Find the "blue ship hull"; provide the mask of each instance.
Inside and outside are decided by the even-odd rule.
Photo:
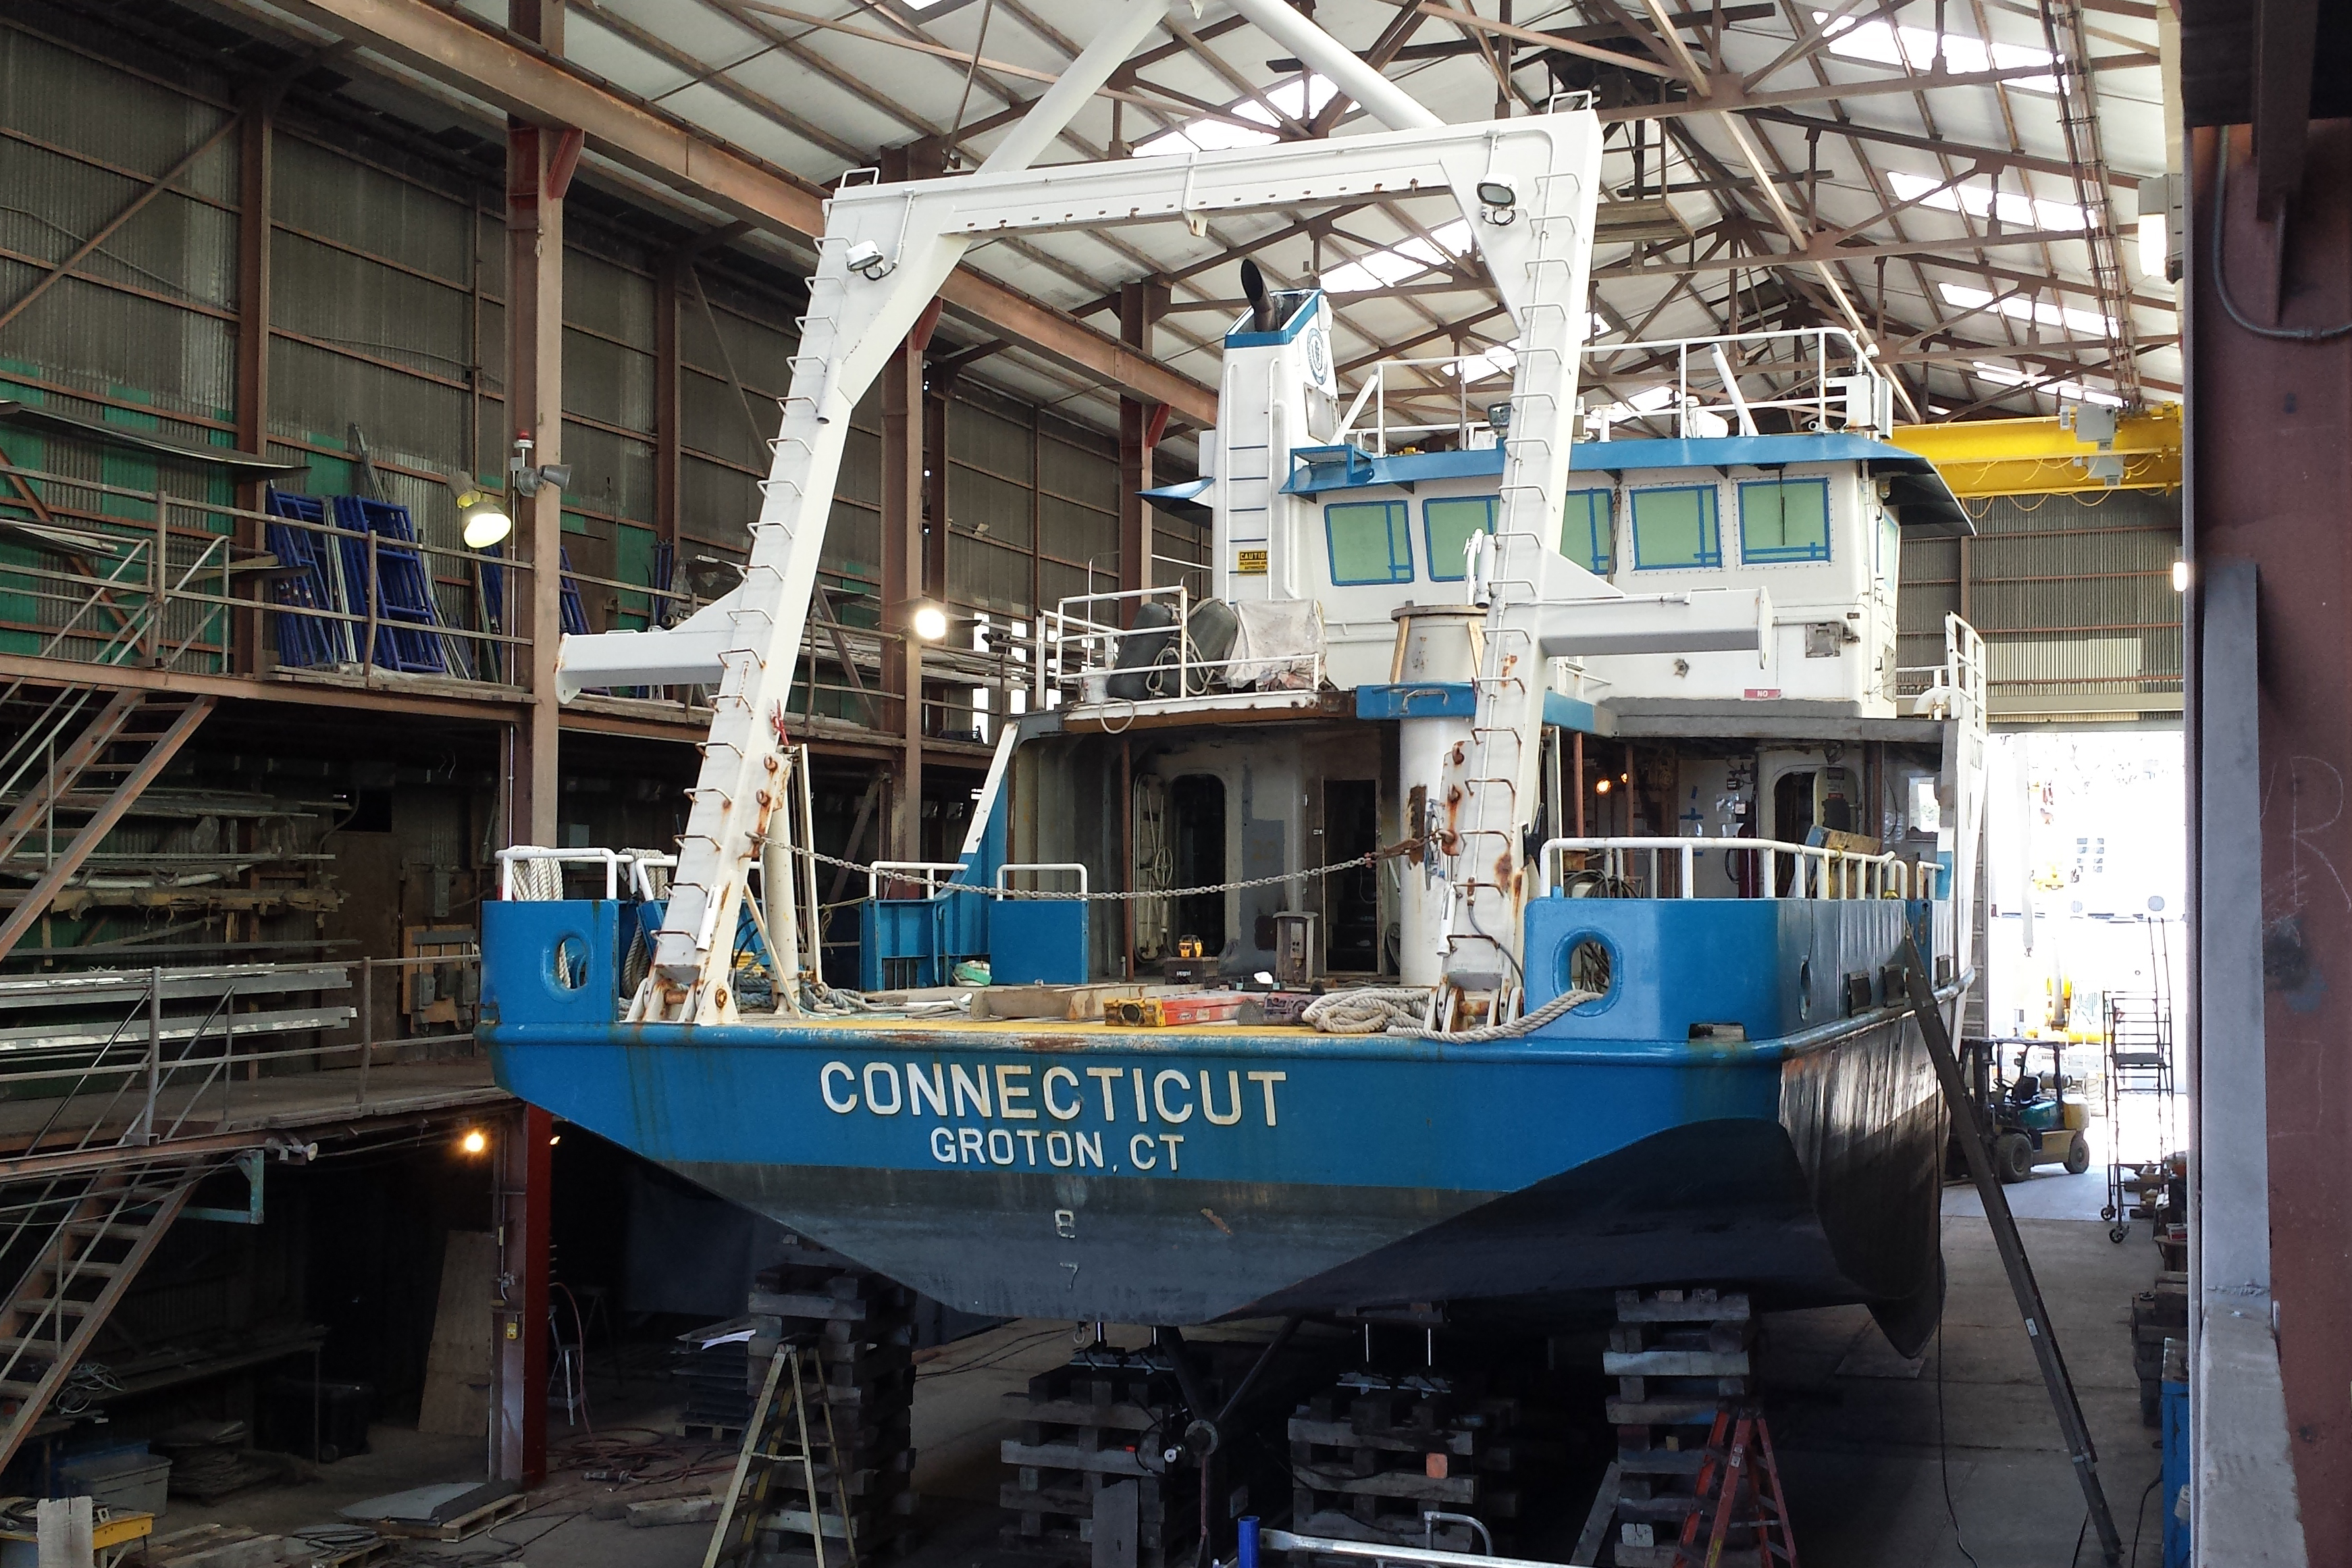
[[[1917,1026],[1886,998],[1884,966],[1922,907],[1888,902],[1543,900],[1528,918],[1530,1007],[1563,984],[1567,947],[1596,937],[1647,979],[1523,1039],[1478,1047],[1232,1027],[1122,1031],[1097,1025],[804,1023],[697,1028],[611,1024],[613,906],[572,903],[490,905],[485,1038],[507,1089],[935,1298],[974,1312],[1178,1324],[1286,1312],[1332,1314],[1443,1302],[1454,1319],[1551,1323],[1589,1315],[1614,1288],[1692,1282],[1748,1287],[1769,1305],[1868,1301],[1901,1349],[1920,1342],[1941,1299],[1937,1223],[1944,1112]],[[584,984],[562,986],[551,954],[570,937],[593,955]]]

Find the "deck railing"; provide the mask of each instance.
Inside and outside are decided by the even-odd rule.
[[[219,1118],[235,1113],[239,1087],[288,1075],[345,1071],[352,1105],[371,1105],[373,1068],[400,1063],[467,1059],[477,1055],[473,1032],[461,1018],[442,1033],[377,1029],[379,993],[393,1003],[393,1017],[416,1019],[431,998],[450,992],[478,994],[478,952],[443,952],[407,956],[232,966],[209,970],[170,967],[0,977],[0,1009],[47,1015],[41,1040],[9,1051],[18,1065],[0,1074],[0,1101],[32,1101],[47,1107],[39,1125],[12,1139],[18,1158],[119,1142],[147,1147],[211,1131]],[[257,997],[340,994],[333,1005],[244,1012]]]
[[[1066,596],[1037,622],[1033,662],[1036,676],[1033,705],[1120,703],[1131,700],[1110,693],[1110,680],[1127,675],[1157,679],[1167,689],[1158,697],[1132,700],[1229,700],[1234,693],[1226,688],[1234,668],[1244,666],[1288,665],[1274,689],[1319,690],[1327,676],[1325,655],[1319,647],[1311,654],[1232,656],[1218,660],[1202,658],[1192,636],[1191,613],[1199,601],[1180,583],[1143,589]],[[1124,638],[1164,634],[1171,640],[1161,658],[1150,664],[1121,669],[1118,663]],[[1161,604],[1175,616],[1174,624],[1161,631],[1148,628],[1139,634],[1119,623],[1129,609],[1149,604]]]
[[[1693,837],[1554,837],[1544,842],[1539,855],[1538,897],[1549,898],[1564,891],[1570,874],[1598,876],[1603,896],[1692,899],[1703,896],[1696,886],[1697,856],[1714,851],[1760,856],[1758,896],[1769,899],[1903,899],[1936,897],[1941,868],[1932,862],[1911,860],[1891,852],[1869,853],[1774,840]],[[1791,868],[1789,891],[1780,892],[1780,867],[1784,857]],[[1571,873],[1565,863],[1569,854],[1583,855],[1586,862]],[[1674,893],[1666,892],[1665,869],[1675,869]]]

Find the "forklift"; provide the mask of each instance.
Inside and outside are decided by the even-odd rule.
[[[2012,1038],[1974,1038],[1963,1042],[1969,1059],[1963,1069],[1979,1103],[1983,1124],[1990,1130],[1990,1151],[1996,1172],[2004,1184],[2027,1181],[2037,1167],[2057,1164],[2072,1176],[2081,1174],[2091,1166],[2091,1150],[2087,1134],[2089,1103],[2068,1094],[2069,1086],[2062,1067],[2065,1039]],[[2029,1060],[2042,1050],[2051,1055],[2047,1073],[2027,1071]],[[2000,1055],[2010,1049],[2011,1073],[2005,1080],[1999,1072]]]

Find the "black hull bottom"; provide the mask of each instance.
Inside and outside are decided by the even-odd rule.
[[[1388,1188],[1104,1183],[1076,1192],[1069,1177],[677,1163],[678,1173],[953,1306],[982,1313],[1180,1324],[1289,1313],[1327,1315],[1443,1301],[1452,1321],[1541,1329],[1605,1317],[1615,1289],[1701,1283],[1751,1290],[1767,1309],[1867,1301],[1898,1350],[1912,1354],[1933,1328],[1941,1300],[1935,1150],[1942,1141],[1940,1106],[1885,1129],[1833,1173],[1808,1172],[1786,1130],[1772,1122],[1737,1120],[1679,1126],[1515,1194],[1485,1194]],[[1263,1292],[1269,1252],[1289,1262],[1297,1282]]]

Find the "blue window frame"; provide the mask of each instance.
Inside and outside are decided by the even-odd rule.
[[[1831,531],[1828,480],[1823,478],[1783,479],[1741,482],[1738,489],[1742,559],[1745,563],[1824,562],[1831,559]]]
[[[1613,544],[1613,492],[1608,489],[1570,491],[1566,498],[1560,547],[1560,553],[1595,574],[1607,575],[1614,569]]]
[[[1719,525],[1719,499],[1715,485],[1637,489],[1631,493],[1633,568],[1638,571],[1721,567],[1723,563]]]
[[[1410,539],[1409,505],[1404,501],[1333,503],[1325,508],[1330,577],[1335,586],[1412,582],[1414,576]]]
[[[1482,531],[1491,535],[1495,531],[1499,497],[1432,499],[1423,502],[1424,537],[1432,581],[1464,581],[1467,570],[1454,570],[1466,565],[1466,543],[1473,535]]]

